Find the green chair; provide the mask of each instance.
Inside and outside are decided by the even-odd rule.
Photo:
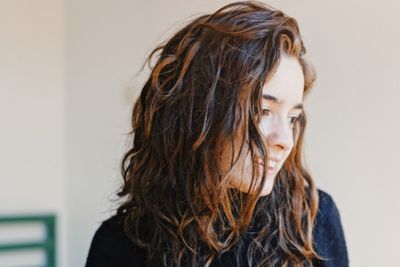
[[[42,267],[56,267],[56,215],[49,215],[40,215],[18,216],[0,216],[0,227],[5,224],[12,225],[27,223],[39,223],[43,225],[45,229],[45,234],[44,239],[41,240],[6,243],[0,243],[0,256],[2,252],[9,252],[26,251],[39,249],[45,252],[45,265]]]

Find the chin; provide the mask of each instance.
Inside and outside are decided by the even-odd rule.
[[[260,196],[266,196],[270,194],[272,192],[274,184],[275,177],[271,177],[273,178],[270,178],[266,180],[262,190],[260,193]]]
[[[260,196],[265,196],[269,195],[272,191],[273,187],[264,188],[266,187],[264,187],[260,194]]]

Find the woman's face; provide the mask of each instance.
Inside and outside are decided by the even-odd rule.
[[[263,112],[259,126],[266,146],[269,159],[268,164],[270,168],[264,170],[266,173],[266,179],[260,195],[264,196],[269,194],[273,188],[275,177],[281,168],[291,151],[294,144],[293,127],[296,120],[302,112],[302,106],[304,83],[304,77],[301,65],[298,60],[294,57],[283,55],[282,56],[276,72],[270,80],[263,86],[262,110]],[[239,160],[228,175],[229,183],[230,187],[234,188],[247,193],[251,185],[253,162],[254,162],[256,171],[257,183],[255,188],[257,188],[262,176],[262,159],[258,158],[252,159],[246,142],[241,154]],[[245,130],[242,126],[237,132],[235,138],[235,157],[239,153],[240,145],[245,135]],[[222,155],[222,169],[229,168],[231,160],[231,148],[226,148]]]

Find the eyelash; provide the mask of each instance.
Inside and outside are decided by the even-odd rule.
[[[297,116],[297,117],[295,116],[290,118],[294,121],[291,121],[292,126],[293,125],[300,119],[301,115]],[[270,112],[270,110],[268,109],[262,109],[262,116],[268,115],[266,114]]]

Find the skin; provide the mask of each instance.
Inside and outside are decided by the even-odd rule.
[[[273,162],[267,161],[269,166],[275,166],[270,171],[261,164],[262,160],[258,157],[252,160],[248,147],[245,142],[242,152],[238,161],[227,175],[229,183],[229,187],[237,189],[244,192],[252,193],[261,181],[262,171],[266,172],[266,179],[263,187],[260,196],[265,196],[271,193],[274,184],[275,178],[293,148],[294,142],[293,127],[295,121],[302,112],[302,108],[298,106],[303,102],[304,77],[302,68],[297,58],[283,54],[281,58],[280,62],[275,73],[269,81],[263,86],[263,96],[268,95],[280,100],[275,101],[269,97],[263,97],[261,104],[263,111],[259,126],[267,152],[267,156]],[[235,136],[235,157],[238,155],[241,143],[246,136],[243,124],[238,130]],[[222,157],[222,169],[229,170],[232,151],[232,147],[228,147],[223,150]],[[256,167],[256,186],[249,192],[252,177],[253,161]]]

